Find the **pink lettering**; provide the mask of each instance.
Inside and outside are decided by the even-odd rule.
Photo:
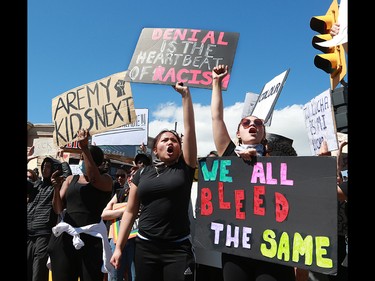
[[[176,40],[178,37],[181,40],[185,40],[187,32],[187,30],[186,29],[182,30],[181,29],[177,29],[175,32],[173,39]]]
[[[163,32],[162,29],[158,28],[157,28],[153,30],[152,37],[151,36],[152,40],[159,40],[162,36]]]
[[[228,42],[223,41],[224,34],[225,34],[224,32],[220,32],[217,44],[222,45],[228,45]]]
[[[202,40],[202,43],[204,43],[208,40],[210,40],[211,45],[212,44],[216,44],[215,43],[214,31],[209,31]]]
[[[166,29],[164,32],[163,39],[166,40],[171,40],[172,38],[172,34],[174,30],[175,29]]]
[[[266,178],[267,185],[268,184],[275,184],[273,185],[277,184],[277,180],[273,178],[272,177],[272,163],[268,163],[267,161],[266,168],[267,173]]]
[[[251,183],[257,183],[257,179],[259,178],[259,183],[263,183],[264,185],[265,181],[266,183],[265,178],[263,166],[261,162],[257,162],[254,166],[252,175],[251,179]]]
[[[281,185],[288,185],[293,186],[294,182],[293,180],[288,180],[287,177],[287,163],[281,163],[280,172],[280,181]]]
[[[190,41],[195,41],[195,42],[199,40],[196,38],[197,33],[201,32],[201,30],[197,30],[193,29],[191,30],[192,34],[190,38],[187,39]]]

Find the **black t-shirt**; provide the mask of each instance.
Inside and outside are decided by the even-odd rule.
[[[142,209],[139,220],[139,234],[151,240],[174,241],[190,235],[190,222],[188,212],[190,201],[191,190],[195,169],[187,165],[184,161],[183,157],[180,157],[178,163],[171,166],[156,167],[151,165],[137,171],[132,180],[134,184],[138,186],[137,193],[139,199],[142,205]]]
[[[236,146],[232,140],[228,145],[222,156],[237,156],[237,155],[234,150],[235,150]]]
[[[66,192],[66,213],[64,217],[64,222],[68,223],[74,227],[79,227],[100,222],[102,218],[101,219],[101,214],[104,209],[111,198],[111,192],[102,191],[96,188],[90,183],[86,184],[82,184],[78,182],[79,175],[74,175],[72,180]]]
[[[128,201],[129,189],[130,191],[129,185],[126,183],[124,187],[116,189],[115,192],[117,199],[117,203],[121,203],[126,202]]]

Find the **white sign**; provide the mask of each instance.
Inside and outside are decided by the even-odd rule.
[[[148,139],[148,109],[135,109],[136,118],[135,122],[113,129],[107,131],[102,133],[96,134],[92,136],[92,143],[96,145],[140,145],[143,143],[147,145]]]
[[[43,156],[47,155],[51,156],[56,157],[57,152],[57,148],[54,143],[52,138],[37,138],[39,139],[34,139],[33,143],[34,147],[34,154],[32,155],[39,156]]]
[[[305,120],[305,125],[307,129],[310,147],[312,155],[318,155],[323,140],[327,141],[328,151],[332,151],[338,149],[337,137],[336,132],[334,115],[332,105],[330,89],[328,89],[316,97],[306,104],[305,104],[303,108]]]
[[[245,116],[250,116],[253,109],[259,96],[260,95],[251,92],[247,92],[245,98],[243,110],[241,117],[242,118],[247,117]]]
[[[270,81],[264,86],[262,91],[258,98],[257,102],[251,114],[252,115],[264,120],[266,124],[272,115],[274,107],[278,98],[280,94],[289,72],[289,69],[288,69],[274,78]],[[270,121],[268,124],[270,125]]]

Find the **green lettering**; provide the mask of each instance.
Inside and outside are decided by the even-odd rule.
[[[294,262],[298,262],[299,260],[300,255],[305,255],[305,263],[306,265],[310,265],[312,264],[313,256],[313,239],[311,235],[306,236],[304,240],[301,235],[299,233],[295,233],[293,243],[293,248],[292,259]]]
[[[267,246],[265,243],[261,243],[260,248],[260,250],[263,256],[270,258],[274,258],[276,256],[277,250],[277,243],[274,238],[276,237],[274,231],[268,229],[263,232],[263,239],[264,241],[269,243],[270,247],[271,248],[267,248]]]
[[[327,247],[330,245],[330,241],[328,237],[319,236],[315,238],[316,246],[316,256],[317,264],[319,267],[326,268],[332,268],[333,266],[333,264],[332,259],[326,258],[325,258],[322,256],[327,254],[327,250],[324,248],[322,247]]]

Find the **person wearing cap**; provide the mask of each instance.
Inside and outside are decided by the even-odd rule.
[[[138,166],[138,167],[142,167],[145,166],[150,165],[152,161],[151,160],[151,156],[149,154],[143,153],[139,153],[135,156],[134,160],[134,164]]]
[[[49,271],[46,265],[47,264],[48,256],[47,248],[52,232],[52,228],[57,222],[57,215],[53,210],[52,205],[52,201],[54,189],[50,178],[60,176],[63,171],[55,169],[61,165],[59,161],[51,157],[45,157],[42,162],[41,169],[42,179],[38,178],[34,183],[28,183],[27,194],[27,277],[27,281],[48,281],[49,275]]]

